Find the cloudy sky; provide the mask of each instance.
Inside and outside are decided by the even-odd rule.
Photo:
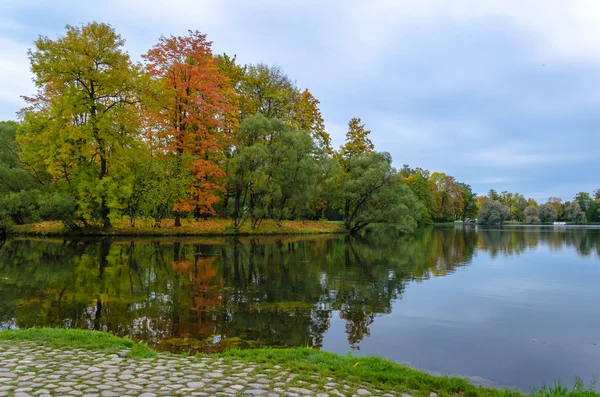
[[[476,192],[485,193],[489,189],[517,191],[542,201],[553,195],[569,200],[576,192],[600,189],[600,0],[402,0],[362,1],[264,0],[244,1],[176,0],[171,2],[152,0],[108,0],[89,2],[58,0],[0,0],[0,119],[13,119],[23,104],[19,96],[34,93],[26,52],[39,34],[55,37],[64,31],[64,25],[96,21],[110,23],[126,40],[127,49],[135,60],[156,42],[160,35],[185,34],[188,29],[201,30],[214,42],[214,52],[236,54],[240,62],[279,64],[300,88],[308,87],[320,101],[326,125],[336,145],[342,144],[347,122],[351,117],[361,117],[371,131],[377,149],[391,152],[396,168],[408,164],[446,173],[472,185]]]

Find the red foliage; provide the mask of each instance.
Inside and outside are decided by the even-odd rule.
[[[172,153],[193,155],[194,162],[188,170],[195,178],[187,190],[189,195],[181,199],[175,206],[174,211],[188,211],[195,209],[198,214],[214,214],[213,205],[219,201],[219,195],[225,183],[225,173],[221,167],[223,156],[223,149],[229,144],[231,137],[224,120],[236,110],[226,98],[231,97],[230,86],[227,78],[219,73],[217,60],[212,55],[210,42],[206,40],[206,36],[197,31],[190,31],[187,37],[161,37],[158,43],[144,57],[147,70],[161,82],[163,91],[158,100],[158,105],[150,112],[153,126],[150,130],[155,142],[164,142],[163,150]]]

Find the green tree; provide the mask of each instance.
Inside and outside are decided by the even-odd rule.
[[[454,220],[461,216],[463,212],[464,204],[461,187],[456,182],[455,178],[440,172],[434,172],[429,179],[433,193],[434,210],[433,214],[433,218],[438,221],[447,221]]]
[[[541,222],[544,223],[550,223],[556,221],[557,217],[557,213],[556,206],[554,203],[556,203],[556,200],[552,203],[547,203],[540,206],[539,207],[538,211],[539,211],[538,215]]]
[[[423,207],[423,215],[421,218],[422,223],[430,223],[432,220],[432,214],[435,212],[432,192],[428,180],[420,173],[416,172],[405,179],[405,182],[422,205]]]
[[[27,170],[27,165],[22,163],[20,159],[20,150],[16,142],[18,123],[11,121],[0,122],[0,195],[12,192],[17,192],[28,189],[39,188],[47,184],[48,180],[47,175],[43,174],[39,175],[32,174]]]
[[[569,203],[565,205],[565,218],[570,221],[581,224],[587,223],[587,219],[586,214],[581,207],[578,200],[574,200],[574,201]]]
[[[580,210],[584,212],[586,216],[586,219],[592,222],[596,222],[598,219],[598,210],[599,208],[598,201],[593,198],[589,193],[585,192],[578,192],[575,197],[574,200],[579,204]],[[565,215],[566,213],[566,207],[565,209]]]
[[[317,150],[311,137],[306,131],[292,131],[279,120],[269,119],[260,113],[244,120],[239,135],[236,139],[238,143],[229,165],[230,214],[236,227],[247,218],[251,218],[254,227],[259,227],[262,220],[268,217],[274,218],[279,222],[285,219],[300,217],[305,218],[313,209],[317,195],[317,179],[319,172],[315,155]]]
[[[351,232],[357,232],[372,223],[386,223],[399,225],[406,230],[414,230],[424,207],[417,200],[408,186],[396,176],[396,172],[391,165],[391,156],[387,153],[379,153],[375,152],[351,157],[346,160],[345,167],[340,167],[340,174],[331,181],[335,186],[335,194],[334,205],[343,215],[346,229]]]
[[[79,214],[86,220],[101,218],[105,228],[111,228],[111,215],[117,216],[131,190],[131,182],[124,164],[129,148],[136,145],[138,137],[136,112],[137,96],[139,88],[139,71],[133,67],[128,54],[123,48],[124,41],[109,25],[95,22],[78,27],[67,25],[65,35],[54,40],[42,36],[36,41],[34,49],[29,54],[35,84],[38,88],[38,95],[26,99],[30,106],[24,110],[24,135],[20,136],[19,142],[23,149],[23,162],[31,165],[36,174],[37,170],[49,172],[54,181],[61,182],[76,199]]]
[[[490,189],[488,193],[487,197],[492,200],[500,200],[500,196],[495,189]]]
[[[539,215],[539,211],[537,206],[529,205],[531,206],[526,207],[524,211],[524,222],[528,224],[539,223],[540,221]]]
[[[469,218],[476,218],[478,211],[476,195],[473,192],[469,184],[461,183],[459,182],[458,185],[460,187],[463,204],[463,210],[461,216],[462,220]]]
[[[487,224],[492,225],[501,225],[508,219],[509,215],[509,211],[508,207],[497,200],[488,199],[483,201],[480,215],[479,216],[479,223]]]
[[[294,115],[294,109],[300,93],[294,82],[286,75],[280,67],[276,66],[270,66],[260,63],[255,65],[248,65],[246,68],[246,76],[241,82],[239,87],[240,101],[240,111],[242,120],[257,113],[261,113],[268,118],[277,118],[282,120],[291,122]]]
[[[550,197],[548,200],[547,204],[551,206],[554,208],[555,216],[552,220],[547,222],[552,222],[558,219],[562,219],[564,215],[564,206],[562,202],[562,199],[557,197]],[[540,218],[542,218],[542,222],[546,222],[543,218],[542,214],[540,214]],[[541,211],[541,207],[540,205],[540,209]],[[548,215],[550,215],[549,212]]]
[[[362,124],[360,118],[352,118],[348,124],[348,130],[346,134],[346,140],[344,145],[340,148],[339,153],[344,162],[354,157],[371,153],[374,151],[374,146],[369,137],[371,131],[366,129],[364,124]]]

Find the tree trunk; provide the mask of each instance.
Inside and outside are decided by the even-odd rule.
[[[181,221],[180,213],[178,212],[176,212],[175,217],[175,222],[174,226],[176,227],[180,227],[182,226]]]
[[[112,229],[113,227],[110,220],[109,216],[110,214],[110,210],[107,205],[106,197],[103,196],[101,204],[101,215],[103,223],[103,229]],[[107,161],[104,154],[104,147],[102,142],[100,142],[100,149],[101,153],[100,158],[100,172],[99,179],[102,180],[106,176],[108,171],[107,168]]]

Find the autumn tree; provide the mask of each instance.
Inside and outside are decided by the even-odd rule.
[[[464,206],[461,187],[457,183],[454,177],[445,174],[445,173],[436,172],[431,175],[429,179],[432,190],[433,198],[433,210],[432,215],[435,220],[453,220],[462,215]]]
[[[136,110],[139,86],[139,71],[132,65],[128,54],[123,48],[124,40],[107,24],[93,22],[78,27],[67,25],[66,34],[54,40],[44,36],[35,41],[35,48],[29,52],[31,68],[38,91],[36,96],[25,98],[29,106],[22,111],[24,119],[24,134],[19,141],[23,149],[23,161],[31,165],[35,172],[47,172],[55,182],[61,182],[76,198],[79,214],[84,220],[101,219],[106,229],[111,227],[111,216],[122,209],[123,201],[129,194],[131,182],[123,165],[127,149],[135,145],[138,137]]]
[[[345,161],[357,156],[373,153],[374,149],[374,145],[369,138],[371,131],[366,129],[360,118],[352,118],[348,124],[348,130],[346,134],[345,144],[340,147],[339,154],[341,158]]]
[[[162,146],[161,151],[176,156],[179,164],[177,172],[189,173],[192,177],[185,191],[178,199],[173,209],[176,215],[176,225],[180,226],[180,213],[194,211],[196,217],[215,214],[214,205],[218,202],[226,181],[226,176],[221,163],[224,148],[229,144],[230,133],[225,122],[236,111],[230,101],[232,94],[227,78],[219,72],[219,63],[212,55],[210,42],[206,40],[206,36],[197,31],[190,31],[188,36],[179,36],[161,37],[158,43],[144,57],[146,69],[160,84],[161,91],[149,110],[152,126],[147,130]]]
[[[319,101],[308,89],[300,90],[292,80],[280,67],[261,64],[241,66],[236,63],[236,58],[225,54],[218,56],[220,72],[230,79],[232,87],[236,94],[236,105],[238,109],[239,122],[260,112],[267,118],[275,118],[280,120],[289,128],[293,130],[301,130],[309,132],[318,147],[331,153],[331,144],[329,135],[325,130],[324,120],[319,107]]]
[[[261,63],[254,65],[248,65],[246,68],[246,77],[241,81],[240,88],[240,112],[243,119],[259,112],[268,118],[276,118],[284,121],[293,119],[294,109],[298,100],[299,91],[295,84],[283,71],[279,66],[271,66]]]
[[[331,154],[332,152],[330,135],[325,130],[325,126],[323,117],[319,108],[319,100],[312,95],[306,88],[305,90],[300,93],[295,104],[293,114],[293,126],[297,129],[309,132],[314,140],[320,148]]]

